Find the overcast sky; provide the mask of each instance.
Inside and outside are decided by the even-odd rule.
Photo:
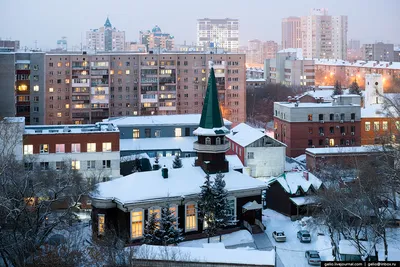
[[[88,29],[97,28],[103,25],[108,14],[113,27],[122,30],[126,30],[126,41],[138,41],[138,31],[151,29],[156,23],[162,30],[175,36],[177,44],[195,42],[196,36],[196,18],[238,18],[240,22],[240,43],[245,44],[249,39],[273,40],[281,43],[281,19],[290,16],[299,16],[308,15],[311,8],[328,8],[330,15],[348,15],[348,39],[359,39],[362,43],[378,41],[400,43],[400,0],[282,0],[202,0],[198,1],[188,0],[82,0],[0,0],[0,38],[5,39],[10,38],[20,40],[22,46],[34,47],[36,39],[38,47],[47,49],[56,47],[56,40],[65,35],[68,39],[68,46],[79,45],[82,39],[85,44],[85,33]]]

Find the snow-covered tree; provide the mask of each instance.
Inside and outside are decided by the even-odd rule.
[[[159,164],[159,158],[158,155],[155,159],[155,161],[153,165],[153,170],[159,170],[161,168]]]
[[[181,168],[182,166],[182,162],[179,156],[180,155],[176,155],[173,161],[173,168]]]
[[[342,95],[343,93],[343,91],[341,85],[339,81],[336,81],[335,83],[333,95]]]
[[[349,94],[356,94],[361,95],[361,91],[358,84],[356,80],[354,81],[353,81],[349,88]]]
[[[178,228],[178,223],[177,221],[178,219],[171,210],[170,208],[170,204],[167,202],[165,206],[162,208],[161,213],[160,225],[159,229],[156,229],[156,234],[160,239],[162,245],[166,246],[171,244],[175,245],[183,241],[184,239],[182,235],[182,230]]]
[[[215,200],[213,191],[212,186],[213,188],[213,183],[210,179],[209,173],[205,178],[204,184],[200,187],[201,191],[199,195],[198,210],[199,217],[205,227],[204,231],[207,235],[208,239],[208,244],[210,241],[210,237],[216,234],[216,227],[214,214],[215,210],[214,208],[215,204]]]
[[[145,224],[143,239],[143,243],[147,244],[156,245],[161,245],[161,241],[158,230],[159,230],[159,219],[156,218],[158,214],[154,212],[155,213],[150,214],[148,219]]]
[[[225,188],[226,183],[225,183],[224,179],[224,175],[221,173],[217,173],[213,184],[212,189],[214,196],[214,211],[215,225],[217,230],[222,228],[226,226],[230,220],[232,220],[231,216],[229,216],[229,208],[228,201],[227,196],[228,198],[228,192]],[[220,242],[221,240],[221,234],[220,236]]]

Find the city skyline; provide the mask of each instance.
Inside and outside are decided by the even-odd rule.
[[[205,0],[202,5],[195,8],[187,8],[187,4],[180,0],[175,1],[175,9],[171,3],[155,0],[152,6],[141,2],[133,3],[126,0],[120,0],[114,8],[109,8],[109,2],[102,0],[81,2],[76,0],[65,2],[54,2],[46,0],[39,0],[33,3],[25,0],[5,0],[0,11],[0,22],[8,27],[2,27],[0,34],[1,39],[10,39],[20,40],[23,47],[48,49],[56,47],[56,41],[63,36],[67,36],[69,50],[74,45],[85,44],[85,32],[90,29],[100,27],[108,16],[114,26],[118,29],[126,32],[126,41],[138,41],[140,30],[152,27],[157,24],[165,31],[175,36],[176,44],[191,43],[196,42],[196,25],[197,19],[206,18],[228,18],[240,19],[240,45],[245,45],[249,39],[273,40],[277,42],[281,41],[281,24],[282,18],[293,16],[307,16],[312,8],[327,8],[332,15],[348,15],[349,25],[348,39],[359,39],[363,43],[372,43],[376,41],[390,42],[396,44],[400,43],[400,38],[396,33],[396,27],[400,22],[400,18],[396,17],[396,10],[400,4],[395,0],[386,0],[384,4],[375,2],[366,4],[361,0],[349,1],[327,1],[321,4],[318,0],[297,1],[273,3],[258,0],[250,4],[239,1],[230,1],[231,5],[227,6],[226,3]],[[385,14],[378,20],[371,19],[371,14]],[[18,13],[18,21],[14,18]],[[36,13],[40,15],[31,16]]]

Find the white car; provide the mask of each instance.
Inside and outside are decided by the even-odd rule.
[[[284,232],[282,231],[274,231],[272,234],[272,235],[276,242],[284,242],[286,241],[286,237]]]

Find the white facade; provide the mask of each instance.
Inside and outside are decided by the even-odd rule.
[[[228,52],[238,53],[239,44],[239,20],[226,18],[227,19],[205,19],[199,19],[197,22],[197,45],[203,47],[209,48],[211,44],[211,46],[221,48]]]
[[[246,147],[244,157],[245,155],[245,163],[244,165],[248,167],[248,174],[253,177],[263,177],[278,176],[284,173],[286,154],[286,146],[282,145],[281,147]]]
[[[301,18],[302,40],[302,45],[304,56],[308,58],[323,58],[342,59],[346,59],[347,55],[347,42],[348,20],[347,16],[330,16],[326,9],[314,9],[310,15]]]
[[[383,79],[381,74],[366,74],[365,77],[365,106],[369,106],[375,104],[381,104],[384,102],[383,93],[384,95],[383,86]]]

